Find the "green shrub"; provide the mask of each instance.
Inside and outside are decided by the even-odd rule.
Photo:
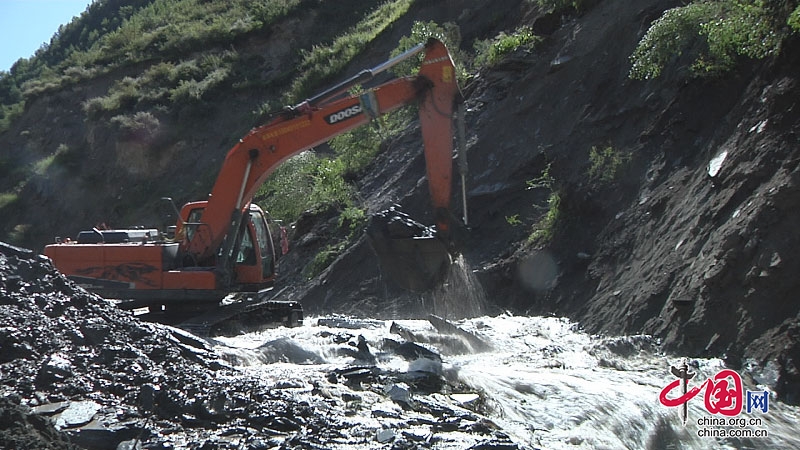
[[[317,253],[310,263],[302,270],[307,279],[313,278],[323,271],[343,252],[351,245],[353,241],[367,226],[368,220],[364,209],[348,206],[342,210],[339,216],[339,227],[345,230],[348,234],[346,238],[338,242],[327,245],[324,249]]]
[[[526,182],[527,189],[533,189],[544,188],[550,191],[547,202],[546,211],[540,220],[533,226],[530,234],[527,239],[527,245],[538,244],[543,244],[549,242],[553,237],[555,233],[557,225],[561,216],[561,199],[560,195],[554,186],[555,181],[550,172],[551,168],[549,164],[542,172],[540,176]]]
[[[14,192],[5,192],[0,194],[0,210],[14,203],[18,200],[18,193]]]
[[[177,87],[172,90],[170,94],[170,99],[173,103],[178,104],[200,100],[209,92],[222,83],[227,79],[230,72],[228,68],[219,68],[213,70],[200,80],[189,79],[180,81]]]
[[[589,172],[589,177],[606,183],[610,182],[616,179],[619,172],[623,165],[630,161],[630,156],[616,150],[609,145],[601,149],[595,146],[590,149],[589,156],[590,165]]]
[[[540,244],[549,242],[554,237],[557,225],[561,216],[561,198],[559,192],[553,191],[548,198],[547,205],[547,211],[539,222],[534,226],[532,231],[528,238],[528,244],[540,243]]]
[[[342,172],[343,176],[351,176],[356,174],[368,165],[379,151],[381,140],[378,121],[369,123],[333,138],[329,141],[329,145],[333,148],[337,156],[343,165]]]
[[[68,67],[64,70],[64,78],[71,83],[75,83],[84,80],[92,79],[96,76],[98,72],[98,68],[89,68],[75,65]]]
[[[505,216],[505,219],[507,223],[511,226],[518,226],[522,224],[519,214],[514,214],[510,216]]]
[[[8,130],[12,121],[21,116],[24,110],[25,102],[20,102],[9,105],[0,105],[0,134]]]
[[[33,173],[39,176],[44,176],[47,172],[49,168],[55,160],[55,153],[45,157],[33,163]]]
[[[40,96],[50,91],[58,90],[62,88],[62,78],[56,72],[46,66],[41,71],[38,77],[34,78],[22,83],[21,89],[23,98],[28,99]]]
[[[787,23],[791,29],[796,32],[800,32],[800,5],[798,5],[792,12],[787,19]]]
[[[343,209],[339,217],[339,228],[346,228],[348,232],[348,238],[352,238],[358,235],[366,226],[368,222],[368,218],[364,209],[353,206],[349,206]]]
[[[351,202],[351,197],[353,193],[353,188],[345,181],[344,175],[346,167],[343,160],[339,159],[321,158],[316,168],[312,173],[312,181],[313,179],[311,194],[314,204],[331,204],[343,206],[349,206]]]
[[[21,58],[12,68],[16,85],[22,87],[26,96],[38,96],[137,62],[183,56],[189,54],[206,52],[208,48],[224,48],[244,34],[252,33],[264,28],[294,10],[301,4],[301,0],[240,0],[218,1],[186,0],[134,0],[120,2],[114,1],[92,3],[84,14],[64,26],[29,59]],[[0,85],[0,99],[4,96],[6,87]],[[0,100],[4,104],[10,104],[5,100]],[[116,3],[126,3],[122,7]]]
[[[88,118],[93,119],[100,117],[103,113],[131,109],[139,102],[142,96],[140,92],[137,80],[130,77],[126,77],[115,83],[106,96],[93,98],[88,100],[83,103],[83,108]]]
[[[152,138],[159,132],[160,122],[152,113],[141,111],[131,115],[118,115],[111,118],[110,123],[116,126],[121,140],[140,138]]]
[[[412,26],[410,34],[401,38],[397,46],[391,53],[392,58],[420,44],[424,44],[430,38],[434,38],[440,41],[446,46],[455,66],[457,80],[462,83],[470,77],[466,70],[466,62],[469,58],[460,50],[461,40],[460,28],[456,24],[449,22],[440,25],[433,21],[425,22],[415,21]],[[420,53],[416,58],[412,58],[399,64],[392,68],[392,72],[399,76],[414,76],[418,71],[424,55]]]
[[[42,177],[46,175],[50,168],[54,163],[63,161],[66,155],[72,153],[68,145],[62,143],[57,148],[55,152],[34,162],[28,172],[28,175],[36,175]]]
[[[303,269],[303,275],[309,280],[315,277],[324,271],[347,247],[347,241],[342,241],[338,243],[329,245],[315,255],[311,262]]]
[[[562,12],[569,9],[573,9],[577,11],[581,11],[600,0],[532,0],[545,11],[552,13]]]
[[[494,65],[506,55],[516,50],[521,47],[533,47],[543,39],[535,35],[530,27],[522,26],[510,34],[502,32],[494,38],[489,40],[475,42],[475,65],[479,67],[487,65]]]
[[[370,164],[379,151],[382,142],[402,132],[413,121],[417,108],[412,105],[407,105],[389,113],[377,117],[366,124],[338,136],[333,137],[329,142],[330,147],[334,150],[336,156],[344,165],[342,173],[345,177],[354,176]],[[360,93],[360,87],[354,87],[351,91],[352,96]]]
[[[783,24],[792,19],[773,4],[764,0],[702,0],[668,10],[652,24],[633,52],[631,59],[630,77],[636,79],[651,79],[659,76],[665,67],[685,58],[693,76],[715,76],[730,70],[734,67],[738,57],[761,58],[779,51],[781,41],[787,35]]]
[[[31,224],[16,224],[8,234],[7,237],[8,242],[15,245],[22,245],[29,240],[28,239],[32,226]]]
[[[285,98],[285,104],[294,104],[310,96],[313,90],[323,83],[328,81],[346,67],[351,60],[365,49],[367,45],[398,19],[406,13],[414,0],[393,0],[382,4],[355,26],[326,46],[314,46],[310,51],[302,49],[302,60],[298,68],[299,76],[296,77]]]
[[[313,174],[318,163],[318,158],[313,151],[307,151],[288,159],[273,172],[259,189],[255,197],[255,201],[269,211],[272,216],[287,223],[293,222],[305,211],[315,206],[315,200],[311,197],[313,186]]]

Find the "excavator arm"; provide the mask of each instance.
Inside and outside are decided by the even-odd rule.
[[[263,182],[280,164],[290,157],[364,124],[374,118],[409,104],[418,103],[427,173],[435,223],[440,233],[446,235],[449,229],[453,147],[453,114],[456,101],[460,98],[453,63],[445,46],[437,40],[431,39],[427,44],[419,46],[375,68],[366,71],[290,109],[271,122],[252,130],[229,151],[200,218],[199,223],[191,238],[182,242],[182,252],[200,264],[213,260],[221,249],[223,255],[229,250],[234,236],[252,199]],[[424,50],[424,58],[418,75],[393,79],[359,95],[349,95],[333,100],[352,85]]]

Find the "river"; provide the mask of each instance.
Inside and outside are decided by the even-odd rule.
[[[683,359],[661,353],[657,342],[649,336],[603,337],[588,335],[564,318],[501,316],[464,319],[454,322],[460,328],[480,338],[486,348],[476,348],[475,342],[438,330],[427,320],[404,320],[386,321],[327,317],[307,318],[303,327],[273,329],[232,337],[220,337],[215,341],[217,350],[235,360],[243,369],[279,386],[292,388],[298,397],[308,397],[328,385],[331,372],[354,365],[361,367],[366,363],[359,359],[357,345],[360,336],[376,360],[368,362],[387,372],[403,372],[420,365],[425,359],[410,362],[387,351],[387,342],[401,342],[409,338],[441,355],[441,365],[433,369],[452,385],[462,386],[457,395],[407,393],[411,399],[425,397],[472,409],[497,425],[521,448],[566,449],[595,449],[800,448],[800,436],[796,433],[799,408],[778,402],[768,386],[776,380],[770,369],[741,374],[744,390],[768,393],[768,404],[732,415],[711,414],[704,400],[704,390],[687,402],[687,422],[683,425],[683,407],[666,407],[658,397],[675,378],[669,367],[682,365]],[[384,396],[359,393],[361,406],[349,414],[358,427],[376,430],[398,428],[397,417],[374,411],[391,409]],[[688,370],[697,374],[687,383],[690,390],[727,368],[720,359],[688,359]],[[450,438],[431,444],[430,448],[467,448],[477,443],[468,439]],[[671,400],[682,394],[680,387],[667,393]],[[371,442],[363,448],[381,448],[380,442]],[[418,433],[434,434],[431,428]]]

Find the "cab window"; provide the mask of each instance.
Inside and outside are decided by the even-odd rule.
[[[265,221],[263,215],[255,212],[251,212],[252,222],[254,226],[256,237],[262,258],[262,265],[263,273],[268,275],[274,272],[273,250],[271,244],[271,237]]]
[[[255,247],[254,249],[253,241],[249,227],[245,227],[238,250],[236,260],[236,264],[253,265],[256,263]]]

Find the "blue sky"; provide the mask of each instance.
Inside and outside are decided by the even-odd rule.
[[[48,42],[58,29],[59,25],[69,23],[74,16],[78,16],[85,11],[91,0],[0,0],[0,71],[8,71],[19,58],[29,58],[40,48],[43,43]]]

